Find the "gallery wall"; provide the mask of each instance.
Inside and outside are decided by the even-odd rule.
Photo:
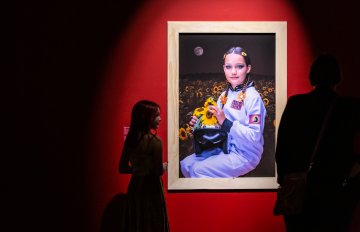
[[[116,193],[125,192],[129,176],[117,175],[117,164],[122,147],[123,127],[129,125],[129,118],[131,107],[137,100],[145,98],[153,100],[159,103],[162,109],[162,124],[158,132],[159,136],[164,139],[164,159],[167,160],[167,118],[167,86],[166,82],[167,74],[167,21],[287,21],[288,29],[287,91],[289,96],[311,90],[307,77],[310,65],[315,56],[322,52],[337,53],[340,60],[344,54],[337,47],[341,37],[336,31],[341,29],[343,17],[328,19],[333,16],[335,8],[330,5],[305,5],[301,6],[285,1],[230,1],[150,1],[141,5],[129,24],[128,29],[121,38],[111,57],[103,85],[98,109],[103,109],[96,120],[97,126],[96,135],[106,135],[106,139],[96,137],[95,142],[97,151],[94,155],[102,153],[108,155],[94,158],[94,166],[89,163],[92,170],[97,169],[96,174],[109,181],[92,184],[103,191],[95,196],[99,204],[95,211],[100,213],[102,208]],[[166,196],[171,227],[173,231],[237,231],[241,229],[245,231],[284,231],[284,226],[281,218],[272,216],[272,208],[275,198],[275,192],[259,191],[216,191],[176,192],[166,191]],[[316,21],[302,18],[307,15],[309,10],[320,10],[312,15]],[[314,29],[311,23],[315,23],[319,26]],[[163,179],[166,184],[167,178],[165,174]],[[328,39],[324,34],[331,35]]]
[[[149,99],[160,103],[162,120],[158,135],[164,139],[164,159],[167,161],[167,21],[287,21],[288,39],[288,94],[304,92],[310,89],[307,79],[308,69],[312,56],[307,33],[301,20],[291,4],[286,1],[229,1],[150,1],[142,5],[132,19],[127,30],[119,40],[109,60],[107,72],[102,83],[99,87],[99,104],[95,107],[97,116],[93,125],[97,125],[92,142],[92,161],[88,160],[91,183],[88,189],[101,189],[101,191],[91,191],[92,201],[96,201],[98,205],[93,207],[95,226],[104,208],[116,194],[126,192],[129,176],[117,174],[117,166],[123,143],[123,128],[129,125],[129,117],[132,105],[140,99]],[[230,191],[166,191],[166,195],[170,224],[172,231],[240,231],[284,231],[284,226],[281,218],[272,216],[272,209],[275,198],[275,191]],[[167,189],[167,177],[165,173],[163,179]]]
[[[358,96],[360,57],[359,34],[352,34],[360,17],[351,1],[344,4],[338,0],[317,1],[257,0],[250,1],[236,0],[171,0],[132,0],[99,2],[86,0],[64,1],[30,1],[17,5],[16,18],[16,53],[17,57],[16,78],[6,78],[15,87],[4,90],[5,107],[16,113],[16,124],[6,123],[7,137],[15,140],[15,144],[6,144],[11,152],[6,153],[1,171],[2,182],[6,189],[4,199],[5,222],[14,230],[33,228],[37,231],[99,231],[106,215],[109,231],[116,231],[119,221],[119,205],[112,203],[121,203],[119,194],[126,192],[129,176],[117,174],[117,166],[123,144],[123,128],[129,125],[131,107],[137,100],[145,98],[158,102],[162,109],[162,121],[158,133],[164,143],[164,160],[167,160],[167,31],[166,26],[168,21],[287,21],[287,96],[312,90],[307,79],[309,67],[314,57],[322,52],[332,52],[339,60],[343,68],[344,79],[337,90],[344,95]],[[211,232],[226,231],[285,231],[282,219],[271,214],[276,192],[270,191],[167,191],[167,178],[166,173],[163,177],[171,231],[207,231]]]

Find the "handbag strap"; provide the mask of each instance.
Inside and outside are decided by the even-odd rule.
[[[336,102],[337,102],[338,98],[339,97],[335,95],[331,102],[331,103],[323,121],[321,128],[319,132],[317,140],[312,153],[310,160],[310,162],[308,171],[310,171],[312,168],[314,164],[315,157],[318,152],[319,145],[329,121],[330,115],[332,115],[333,110]]]

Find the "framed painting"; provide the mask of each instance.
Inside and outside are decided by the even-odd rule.
[[[168,120],[168,190],[253,189],[277,189],[276,174],[275,151],[278,124],[286,103],[287,93],[287,22],[213,22],[207,21],[193,22],[168,21],[167,94]],[[251,69],[246,88],[253,88],[244,92],[249,100],[251,96],[251,91],[256,94],[265,110],[262,119],[262,138],[259,144],[249,145],[249,149],[259,146],[258,162],[249,169],[239,175],[235,174],[227,176],[196,176],[189,175],[189,166],[184,167],[187,161],[192,159],[202,161],[209,158],[199,156],[198,147],[195,142],[194,131],[194,126],[189,122],[196,109],[205,109],[210,99],[219,103],[228,88],[232,89],[225,74],[225,53],[231,48],[240,47],[242,56],[251,59]],[[229,139],[237,120],[245,125],[241,128],[251,127],[251,123],[257,124],[259,114],[246,115],[248,110],[246,101],[251,101],[246,99],[243,103],[244,112],[242,117],[250,117],[246,119],[238,119],[227,116],[225,110],[225,116],[231,119]],[[242,155],[244,148],[232,147],[242,139],[231,136],[231,144],[227,140],[230,151]],[[233,106],[234,100],[230,106],[238,110],[242,109]],[[218,166],[222,165],[222,161],[215,161]],[[210,158],[218,157],[216,153]],[[239,162],[243,157],[238,160],[230,162]]]

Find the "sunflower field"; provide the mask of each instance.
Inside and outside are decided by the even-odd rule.
[[[227,84],[223,74],[189,74],[180,76],[179,81],[179,160],[181,160],[194,152],[192,130],[188,123],[191,116],[196,108],[203,106],[205,101],[211,96],[216,102],[222,92],[226,90]],[[256,169],[246,175],[247,176],[275,176],[275,162],[274,158],[275,146],[275,84],[274,77],[252,74],[250,80],[254,82],[254,86],[261,96],[267,111],[264,133],[264,151],[261,162]]]

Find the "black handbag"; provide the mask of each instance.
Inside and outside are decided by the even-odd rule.
[[[307,176],[308,172],[302,172],[298,173],[292,173],[284,175],[284,183],[278,188],[277,192],[277,196],[273,212],[274,215],[295,215],[301,213],[303,209],[305,194],[307,183]]]
[[[228,147],[228,133],[225,131],[218,128],[201,128],[199,129],[195,129],[193,133],[194,137],[194,142],[195,154],[199,156],[202,152],[211,150],[215,148],[220,148],[225,154],[229,154]]]

